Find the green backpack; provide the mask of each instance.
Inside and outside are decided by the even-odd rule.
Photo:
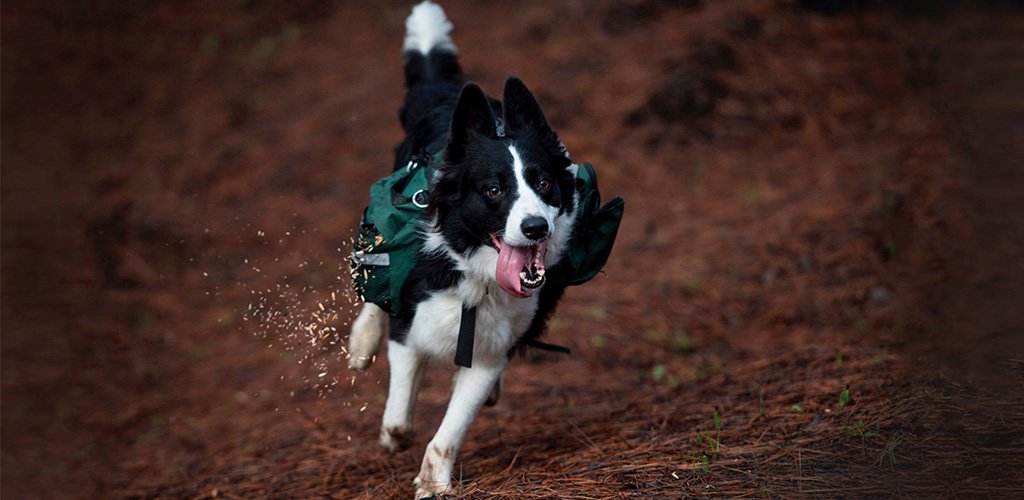
[[[392,315],[399,309],[400,291],[414,264],[422,242],[420,221],[429,201],[429,187],[435,170],[428,162],[412,160],[404,167],[381,179],[371,187],[369,206],[365,209],[354,246],[351,263],[354,290],[361,301],[374,303]],[[576,188],[579,194],[576,219],[567,254],[547,272],[548,286],[578,285],[590,280],[599,273],[610,255],[624,211],[624,201],[617,197],[602,208],[595,169],[588,163],[579,164],[576,180]]]

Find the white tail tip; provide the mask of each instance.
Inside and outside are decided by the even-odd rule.
[[[406,33],[403,47],[403,51],[417,51],[425,55],[435,48],[457,53],[457,49],[449,35],[453,27],[452,23],[447,18],[443,9],[437,4],[427,0],[415,5],[406,21]]]

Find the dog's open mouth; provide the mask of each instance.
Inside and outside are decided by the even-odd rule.
[[[495,235],[490,235],[499,253],[496,271],[496,277],[499,287],[514,297],[523,298],[532,296],[530,290],[537,289],[545,283],[544,259],[547,245],[544,241],[536,245],[522,246],[515,246],[509,245]]]

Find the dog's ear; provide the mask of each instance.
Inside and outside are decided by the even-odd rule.
[[[458,99],[451,123],[448,141],[444,154],[445,161],[450,164],[455,164],[463,161],[468,143],[476,137],[491,137],[496,136],[495,121],[486,96],[479,86],[473,83],[468,83],[463,87]]]
[[[520,79],[514,76],[509,76],[505,83],[503,95],[503,111],[506,133],[513,137],[531,129],[540,140],[544,148],[554,155],[569,157],[565,147],[561,142],[557,135],[549,125],[539,104],[531,92]]]

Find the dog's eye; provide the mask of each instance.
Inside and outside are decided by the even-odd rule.
[[[484,190],[484,194],[491,199],[496,199],[503,193],[500,187],[492,185],[488,187]]]
[[[545,178],[541,178],[538,184],[538,188],[542,191],[546,191],[550,189],[552,184],[550,180]]]

